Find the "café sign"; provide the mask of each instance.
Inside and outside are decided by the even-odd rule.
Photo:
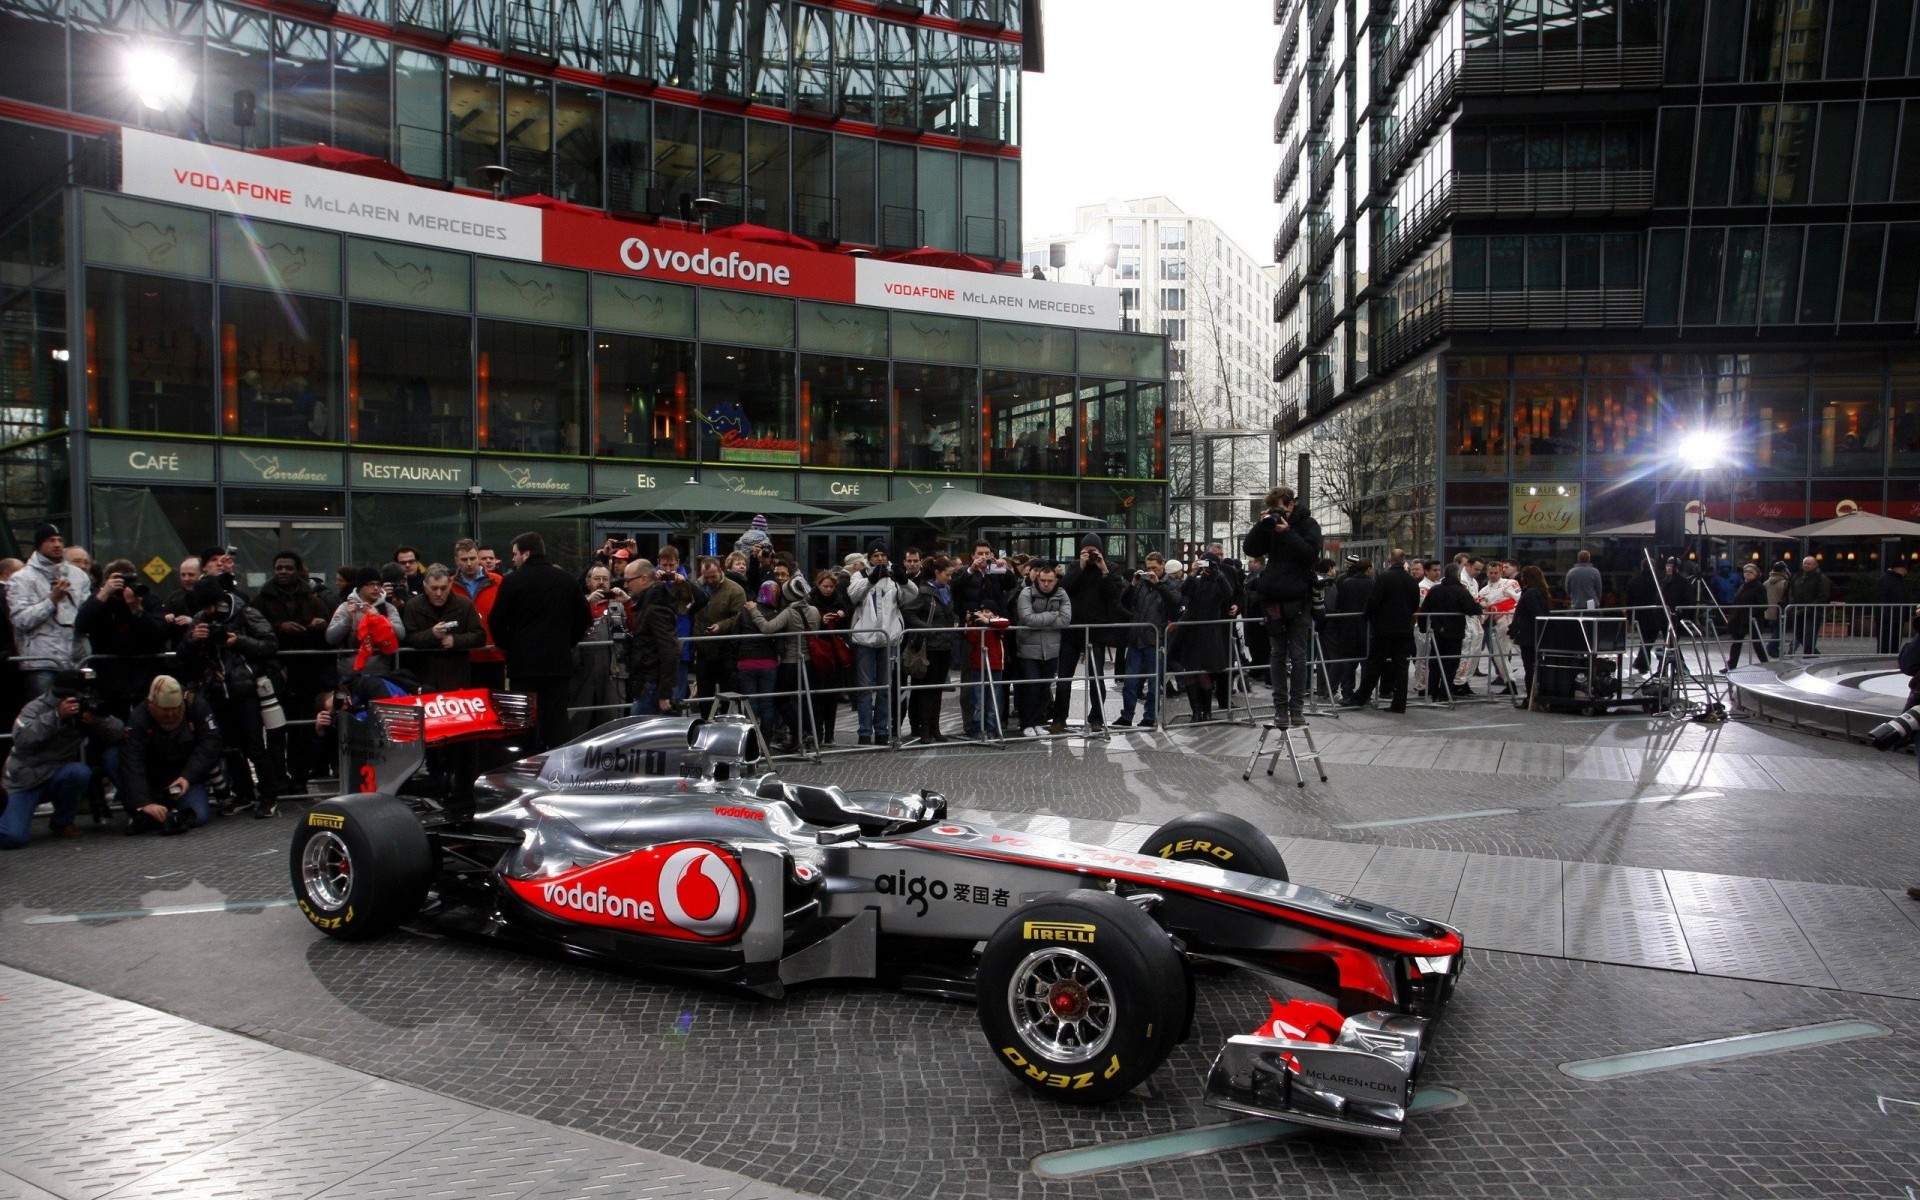
[[[802,502],[859,505],[877,503],[888,499],[888,481],[885,475],[853,475],[819,472],[803,472],[800,479],[799,498]]]
[[[211,444],[127,440],[95,437],[89,441],[89,470],[94,479],[154,484],[175,483],[214,483],[215,453]]]
[[[1580,484],[1517,484],[1512,486],[1510,529],[1512,536],[1542,537],[1579,535],[1582,531]]]

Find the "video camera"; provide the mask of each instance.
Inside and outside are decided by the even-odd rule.
[[[1906,710],[1888,721],[1872,728],[1867,732],[1870,742],[1876,750],[1888,751],[1910,743],[1920,734],[1920,705]]]
[[[55,700],[77,699],[80,706],[80,715],[100,715],[104,712],[100,698],[95,688],[96,674],[91,668],[74,668],[55,672],[50,691]]]

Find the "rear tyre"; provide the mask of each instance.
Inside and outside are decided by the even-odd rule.
[[[1031,1090],[1068,1103],[1094,1104],[1122,1095],[1143,1081],[1159,1066],[1187,1028],[1192,1003],[1182,959],[1169,936],[1140,908],[1112,893],[1088,890],[1026,905],[1005,921],[986,943],[976,976],[980,1024],[997,1059]]]
[[[405,803],[386,795],[364,793],[323,801],[303,816],[294,834],[289,861],[292,884],[300,911],[320,930],[342,940],[365,940],[385,934],[419,912],[434,873],[433,851],[419,820]]]
[[[1241,818],[1218,812],[1200,812],[1173,820],[1156,830],[1141,846],[1140,853],[1171,860],[1195,862],[1284,882],[1289,879],[1283,856],[1267,837],[1253,824]]]

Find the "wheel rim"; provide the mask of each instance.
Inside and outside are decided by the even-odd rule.
[[[1009,1009],[1021,1039],[1050,1060],[1064,1064],[1080,1063],[1098,1055],[1111,1039],[1114,1025],[1114,991],[1106,974],[1090,958],[1076,950],[1054,947],[1031,952],[1015,969],[1008,987]]]
[[[310,838],[303,851],[301,861],[302,884],[308,896],[322,907],[330,910],[345,907],[352,882],[353,866],[350,853],[341,838],[331,831],[321,831]]]

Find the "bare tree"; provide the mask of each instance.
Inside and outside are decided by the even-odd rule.
[[[1423,468],[1431,468],[1430,432],[1402,413],[1397,420],[1392,406],[1376,401],[1347,407],[1314,427],[1310,452],[1312,500],[1316,512],[1330,530],[1336,515],[1350,539],[1361,540],[1387,539],[1401,545],[1407,535],[1405,509],[1411,500]]]

